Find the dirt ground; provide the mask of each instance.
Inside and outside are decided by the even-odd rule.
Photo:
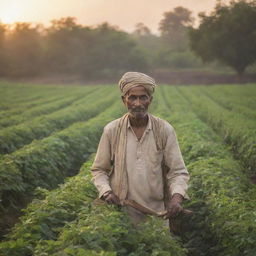
[[[234,74],[221,74],[209,72],[195,71],[173,71],[169,72],[163,71],[164,72],[158,71],[154,72],[153,71],[153,76],[158,83],[164,83],[178,85],[196,85],[200,84],[201,85],[224,84],[232,84],[249,83],[256,82],[256,73],[254,74],[245,74],[244,76],[240,77],[238,75]]]
[[[256,83],[256,73],[252,74],[246,74],[241,77],[235,74],[222,74],[210,72],[202,71],[176,71],[158,70],[145,72],[154,78],[158,84],[183,85],[202,85],[225,84],[235,84],[252,83]],[[110,84],[117,84],[120,78],[120,74],[107,79],[92,79],[88,80],[84,78],[73,76],[60,75],[40,77],[27,78],[13,79],[13,81],[18,82],[24,82],[37,84],[72,85],[87,85]]]

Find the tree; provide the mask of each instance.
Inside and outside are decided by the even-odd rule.
[[[144,71],[147,67],[147,60],[145,56],[141,50],[137,46],[136,42],[132,39],[128,33],[119,30],[115,27],[108,24],[108,23],[104,23],[97,26],[93,31],[91,38],[93,44],[87,52],[86,58],[84,59],[85,63],[81,65],[84,70],[83,74],[88,75],[100,77],[101,76],[111,76],[114,74],[121,75],[118,73],[122,73],[127,70],[137,70]]]
[[[137,23],[135,26],[135,31],[133,33],[138,36],[147,36],[151,35],[151,31],[150,30],[144,23],[140,22],[141,23]]]
[[[32,76],[37,74],[40,72],[41,60],[41,44],[40,42],[41,36],[38,30],[39,26],[34,27],[29,23],[15,23],[13,28],[9,32],[5,41],[6,54],[8,65],[8,75],[13,76]]]
[[[141,51],[144,52],[145,57],[148,59],[148,63],[151,68],[155,68],[157,64],[155,60],[157,56],[159,51],[164,47],[163,43],[160,37],[152,33],[150,29],[144,24],[140,22],[135,25],[135,29],[131,35],[133,37]]]
[[[200,24],[198,28],[191,28],[189,35],[190,37],[190,44],[191,48],[204,62],[217,60],[233,68],[238,74],[242,75],[245,71],[246,67],[255,62],[256,58],[256,1],[245,1],[240,0],[238,1],[231,1],[228,6],[219,2],[212,13],[208,17],[203,13],[200,14]]]
[[[88,34],[92,30],[86,27],[83,27],[77,23],[75,17],[65,17],[60,19],[51,21],[51,26],[47,30],[46,39],[44,43],[45,47],[45,65],[44,65],[48,72],[52,73],[63,74],[75,74],[79,71],[80,59],[84,57],[84,50],[88,43],[86,39]]]
[[[128,69],[142,69],[147,66],[147,61],[144,55],[137,47],[136,41],[132,39],[130,35],[107,23],[100,24],[96,27],[85,27],[77,24],[75,18],[68,17],[53,21],[51,27],[47,30],[45,46],[45,63],[48,71],[56,74],[76,75],[88,78],[110,77],[114,74],[118,74]]]
[[[167,44],[169,44],[170,47],[175,50],[184,50],[187,46],[188,42],[187,33],[188,27],[192,25],[194,20],[191,16],[191,11],[185,8],[181,7],[177,7],[173,9],[175,10],[174,11],[166,12],[164,14],[164,18],[160,21],[159,25],[159,29],[162,37]]]
[[[5,46],[5,42],[7,26],[1,23],[0,24],[0,75],[4,75],[6,71],[6,59]]]

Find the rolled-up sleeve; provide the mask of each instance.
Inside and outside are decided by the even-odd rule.
[[[105,128],[101,137],[98,147],[94,162],[91,169],[93,177],[92,180],[99,192],[99,197],[100,197],[106,192],[111,190],[111,188],[109,182],[109,176],[111,169],[111,147],[109,137],[106,128]]]
[[[166,127],[167,131],[167,140],[164,152],[165,165],[168,167],[168,171],[166,176],[169,193],[170,197],[176,193],[181,194],[185,199],[189,199],[187,192],[189,178],[189,174],[185,166],[181,152],[179,146],[175,132],[172,126],[168,124]]]

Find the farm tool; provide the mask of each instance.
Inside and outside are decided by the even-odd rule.
[[[182,211],[177,217],[173,218],[169,218],[169,223],[170,231],[174,234],[178,235],[182,233],[184,228],[183,227],[182,223],[187,220],[185,220],[185,218],[190,216],[193,215],[194,212],[190,210],[186,209],[183,209]],[[122,206],[129,206],[139,211],[144,214],[148,215],[157,216],[155,217],[165,218],[167,214],[167,210],[162,211],[158,212],[137,202],[133,200],[132,200],[127,199],[122,202]],[[103,204],[106,202],[100,199],[96,199],[94,202],[96,205]]]
[[[193,215],[194,212],[190,210],[186,209],[183,209],[182,211],[177,217],[173,218],[169,218],[169,223],[170,231],[175,234],[178,235],[182,233],[183,231],[182,222],[184,222],[186,220],[183,218]],[[157,217],[165,218],[167,214],[167,210],[162,211],[158,212],[150,208],[140,204],[133,200],[127,200],[129,199],[125,200],[124,199],[123,205],[126,205],[132,207],[137,210],[143,213],[143,214],[156,216]]]

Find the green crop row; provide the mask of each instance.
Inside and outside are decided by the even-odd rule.
[[[75,102],[69,106],[60,110],[47,115],[40,116],[30,121],[14,126],[10,127],[0,130],[0,154],[5,154],[10,153],[32,142],[33,139],[41,139],[49,135],[53,132],[63,129],[69,125],[75,122],[80,121],[84,121],[98,114],[102,110],[106,107],[110,105],[113,99],[113,95],[103,97],[109,90],[109,88],[103,88],[99,91],[94,91],[93,94],[88,94],[80,100]],[[97,96],[102,97],[99,101],[95,101],[95,97],[99,97]]]
[[[200,87],[200,90],[198,87],[198,90],[206,95],[215,102],[220,105],[226,109],[230,110],[234,114],[241,114],[247,118],[250,119],[256,119],[256,111],[255,113],[256,104],[254,109],[252,109],[244,105],[243,103],[250,99],[250,97],[245,97],[239,96],[241,97],[237,99],[231,95],[228,94],[224,92],[219,88],[212,87],[210,88],[208,87],[204,88]],[[251,97],[251,100],[256,100],[256,94],[255,92],[255,97]]]
[[[190,103],[191,106],[196,113],[199,117],[210,125],[218,134],[222,136],[223,140],[230,145],[237,158],[242,160],[247,171],[250,176],[254,176],[256,173],[256,120],[244,118],[244,116],[239,114],[235,114],[223,108],[214,102],[204,95],[196,88],[180,88],[181,93],[183,94]]]
[[[9,155],[3,156],[0,165],[0,214],[4,216],[1,220],[0,226],[8,225],[7,220],[8,215],[12,215],[18,212],[20,208],[26,204],[26,199],[31,197],[35,188],[39,186],[46,188],[53,188],[63,181],[66,176],[70,176],[74,174],[81,164],[91,152],[95,152],[98,141],[104,125],[107,122],[118,116],[122,111],[119,101],[118,103],[107,109],[96,117],[91,119],[86,122],[82,122],[76,123],[71,126],[40,141],[36,141]],[[106,106],[97,107],[99,112],[103,110]]]
[[[244,85],[221,85],[215,86],[208,88],[210,91],[215,91],[220,94],[225,94],[227,98],[227,100],[230,96],[234,102],[244,106],[252,110],[256,108],[255,96],[256,94],[256,88],[255,84],[248,84]]]
[[[0,123],[0,127],[4,127],[17,124],[25,121],[40,115],[49,113],[56,110],[61,107],[72,103],[72,97],[74,101],[94,91],[97,87],[87,87],[82,91],[81,89],[79,90],[70,91],[64,90],[57,93],[50,94],[42,98],[35,101],[29,101],[21,106],[16,107],[6,111],[0,111],[0,116],[1,120]],[[66,100],[66,105],[65,103]]]
[[[53,102],[51,102],[42,106],[40,105],[30,109],[24,112],[24,113],[6,117],[1,119],[0,122],[0,128],[4,128],[10,126],[16,125],[32,119],[41,115],[48,114],[58,110],[67,106],[80,99],[85,96],[86,96],[92,92],[94,88],[92,87],[87,87],[85,88],[89,88],[82,93],[79,94],[75,93],[71,94]]]
[[[113,206],[95,204],[94,200],[97,196],[96,190],[90,181],[92,176],[88,173],[91,162],[87,162],[81,169],[80,173],[76,176],[71,178],[63,185],[59,188],[51,192],[43,191],[45,198],[41,200],[34,200],[25,211],[25,215],[21,217],[20,221],[14,228],[5,241],[0,244],[0,255],[11,256],[27,256],[31,255],[38,256],[57,256],[67,255],[71,256],[106,255],[114,255],[124,256],[129,255],[140,256],[153,255],[186,256],[186,250],[182,248],[176,238],[172,237],[166,228],[160,220],[152,218],[138,229],[134,229],[125,213],[121,210]]]
[[[191,255],[204,255],[235,256],[239,255],[248,256],[253,256],[255,253],[256,229],[255,217],[256,211],[256,188],[242,171],[243,169],[240,163],[233,159],[232,155],[219,137],[191,111],[191,104],[174,88],[163,88],[163,94],[170,110],[164,117],[173,124],[177,133],[184,158],[191,176],[189,191],[191,199],[187,204],[188,207],[192,207],[195,212],[194,216],[191,222],[183,224],[191,227],[189,232],[188,230],[183,236]]]
[[[40,97],[40,95],[39,94],[33,95],[35,94],[32,95],[28,92],[30,91],[28,87],[28,86],[17,85],[12,83],[6,82],[0,82],[0,105],[0,109],[6,109],[11,108],[13,103],[16,104],[17,104],[20,102],[24,102],[24,99],[31,99]]]
[[[6,110],[26,105],[30,102],[43,99],[44,98],[54,94],[62,93],[63,91],[70,92],[75,91],[65,86],[50,86],[44,85],[42,86],[36,85],[18,84],[6,82],[0,82],[0,88],[1,92],[0,97],[0,110]],[[80,88],[77,87],[75,90],[80,91]]]
[[[213,130],[201,120],[191,111],[195,109],[191,102],[196,105],[203,97],[206,101],[201,105],[203,109],[208,102],[214,103],[202,95],[199,97],[189,91],[184,98],[186,88],[179,90],[172,87],[160,87],[153,102],[160,102],[152,108],[153,113],[169,121],[173,124],[178,136],[184,158],[191,175],[189,194],[192,199],[184,204],[195,211],[194,217],[184,224],[187,230],[182,236],[190,256],[237,256],[255,256],[256,226],[255,220],[256,212],[256,188],[244,174],[242,165],[233,159],[232,155]],[[187,255],[177,242],[170,238],[157,221],[152,219],[140,230],[133,230],[124,214],[115,208],[107,206],[95,206],[92,202],[96,196],[94,187],[89,183],[90,178],[85,171],[78,175],[72,178],[57,190],[49,192],[41,191],[46,197],[42,200],[34,200],[26,210],[20,222],[7,237],[7,241],[0,244],[0,255],[35,255],[39,256],[48,255],[58,256],[67,255]],[[26,179],[33,182],[45,174],[49,176],[50,171],[56,172],[55,164],[65,160],[64,167],[58,166],[59,170],[69,170],[80,164],[69,165],[68,161],[75,162],[75,153],[81,159],[81,152],[77,145],[81,140],[82,131],[92,129],[92,133],[85,135],[90,149],[83,152],[93,152],[97,143],[92,144],[94,130],[99,127],[90,121],[84,126],[73,130],[79,130],[79,136],[75,136],[76,140],[65,130],[39,142],[39,146],[35,145],[36,150],[29,149],[30,153],[26,158],[19,157],[15,159],[15,165],[22,166],[22,172],[29,171],[32,167],[40,171],[38,176],[26,174]],[[47,146],[42,142],[50,138],[55,138],[58,144],[60,140],[63,144],[70,143],[72,156],[66,156],[66,148],[59,145],[57,147]],[[16,198],[22,199],[25,195],[24,191],[7,190],[3,193],[14,196],[11,201],[7,197],[2,206],[7,207],[10,201],[15,207]],[[112,107],[106,111],[107,119],[103,119],[101,125],[113,119]],[[247,122],[241,115],[236,115],[236,125]],[[253,127],[253,122],[248,122],[244,127]],[[42,154],[38,154],[39,148],[46,148]],[[226,113],[230,113],[226,109],[219,108]],[[58,155],[61,149],[65,154]],[[115,108],[119,116],[121,111]],[[8,216],[8,209],[3,213]],[[198,106],[196,110],[204,111]]]
[[[30,109],[36,106],[47,104],[56,100],[58,100],[64,96],[65,94],[65,93],[62,95],[53,95],[50,97],[44,97],[40,99],[34,101],[30,101],[25,104],[24,104],[21,106],[16,107],[12,108],[9,110],[1,110],[0,113],[0,118],[4,118],[9,116],[18,115],[16,114],[21,114],[25,111]]]

